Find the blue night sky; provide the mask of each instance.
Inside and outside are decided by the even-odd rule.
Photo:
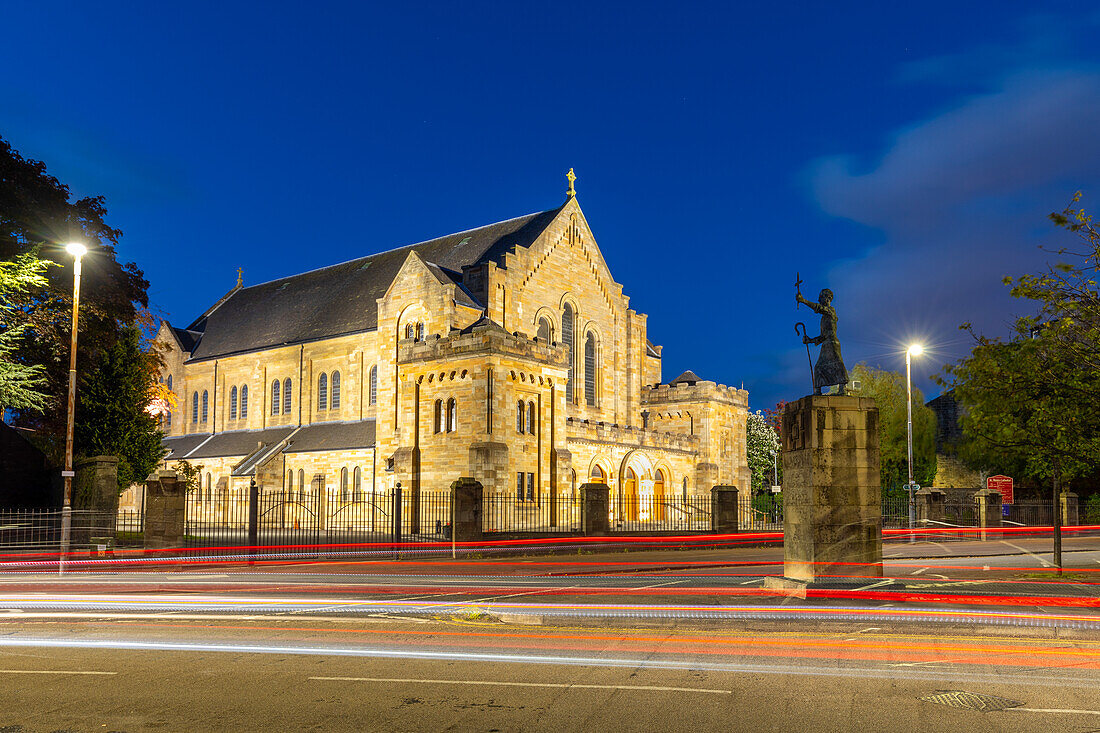
[[[809,391],[807,358],[791,324],[816,319],[794,307],[795,272],[800,271],[809,297],[826,285],[836,291],[845,360],[903,369],[903,343],[917,338],[933,348],[915,367],[918,385],[935,395],[928,376],[968,351],[963,320],[996,336],[1022,307],[1007,297],[1001,276],[1037,269],[1047,258],[1036,246],[1058,242],[1044,218],[1083,188],[1086,206],[1100,210],[1100,17],[1095,2],[1000,2],[985,3],[665,3],[595,4],[363,3],[4,3],[0,68],[0,134],[25,156],[41,160],[78,195],[105,195],[111,224],[125,231],[119,259],[136,261],[148,276],[155,313],[184,326],[234,284],[238,265],[251,284],[558,205],[564,198],[566,169],[576,168],[578,197],[614,275],[649,322],[650,338],[665,347],[664,380],[690,368],[705,378],[748,388],[753,410]]]

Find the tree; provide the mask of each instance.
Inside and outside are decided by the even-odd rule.
[[[86,455],[106,454],[119,457],[118,480],[120,491],[136,481],[144,480],[154,469],[163,456],[162,435],[157,429],[156,418],[149,408],[158,391],[156,354],[142,348],[141,334],[135,325],[124,329],[120,338],[103,356],[97,367],[80,381],[76,439]]]
[[[778,436],[768,419],[760,410],[749,414],[746,424],[747,436],[746,444],[748,464],[751,476],[751,486],[754,491],[762,491],[771,485],[773,469],[780,446]]]
[[[116,344],[125,328],[136,324],[150,330],[153,324],[147,309],[147,281],[135,264],[119,264],[114,250],[122,233],[105,222],[106,209],[103,197],[88,197],[72,200],[69,188],[47,172],[44,163],[24,158],[0,137],[0,262],[13,263],[21,256],[36,254],[61,264],[44,272],[46,285],[22,290],[11,296],[8,328],[22,327],[24,336],[5,354],[9,362],[30,369],[41,368],[44,381],[39,391],[47,397],[40,413],[24,411],[17,416],[21,425],[36,429],[43,448],[56,460],[62,453],[67,415],[66,404],[73,277],[72,258],[62,249],[67,241],[81,240],[89,250],[83,261],[78,368],[83,374],[95,369],[101,357]],[[77,450],[87,452],[78,443]]]
[[[887,491],[903,489],[908,480],[908,453],[907,396],[905,376],[899,373],[874,368],[860,362],[851,370],[850,379],[861,381],[860,396],[873,397],[879,410],[880,476],[882,490]],[[936,470],[935,438],[936,432],[936,418],[932,410],[924,405],[923,395],[919,389],[913,387],[913,478],[919,485],[930,486],[935,478]]]
[[[48,403],[48,396],[43,390],[46,384],[45,368],[39,364],[23,364],[17,358],[17,353],[25,336],[26,324],[21,322],[21,315],[14,302],[27,298],[32,291],[43,288],[48,284],[44,272],[52,263],[38,258],[33,251],[19,255],[10,261],[0,261],[0,419],[7,409],[42,412]]]

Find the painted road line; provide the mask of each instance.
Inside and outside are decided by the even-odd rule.
[[[1001,539],[1002,544],[1006,545],[1023,553],[1035,559],[1044,567],[1053,567],[1052,563],[1045,560],[1038,555],[1020,546],[1008,541]]]
[[[929,569],[926,567],[921,567],[911,573],[911,575],[918,575],[923,573]]]
[[[476,680],[415,679],[407,678],[336,677],[326,677],[314,676],[307,679],[315,681],[337,681],[391,683],[411,683],[453,685],[498,686],[538,688],[614,690],[619,691],[650,691],[704,693],[730,695],[733,691],[720,689],[634,685],[611,685],[568,683],[542,683]]]
[[[1076,710],[1069,708],[1005,708],[1004,711],[1021,712],[1039,712],[1053,714],[1059,713],[1071,715],[1100,715],[1100,710]]]
[[[88,671],[66,670],[0,670],[0,674],[44,674],[67,675],[117,675],[119,672],[109,671]]]

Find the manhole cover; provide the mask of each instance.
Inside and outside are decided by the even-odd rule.
[[[1022,702],[996,696],[960,691],[939,691],[937,693],[919,698],[920,700],[939,704],[954,708],[969,709],[985,712],[998,711],[1019,706],[1023,704]]]

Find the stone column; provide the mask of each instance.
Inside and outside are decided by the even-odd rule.
[[[606,484],[594,483],[585,483],[580,486],[581,516],[581,527],[584,535],[605,535],[610,531],[609,512],[609,488]]]
[[[1067,491],[1062,491],[1060,495],[1060,504],[1061,510],[1062,526],[1070,526],[1079,525],[1079,519],[1078,498],[1077,494]]]
[[[786,581],[801,584],[814,582],[818,575],[838,575],[868,577],[882,577],[880,466],[878,427],[879,412],[873,399],[853,396],[809,396],[787,404],[783,416],[784,520],[784,574]]]
[[[946,493],[938,489],[926,487],[915,492],[916,515],[918,526],[927,527],[944,521],[945,513],[945,505]]]
[[[144,524],[144,547],[148,549],[155,548],[173,548],[182,547],[184,535],[185,515],[186,508],[185,501],[186,485],[178,480],[175,471],[161,471],[157,474],[149,477],[146,482],[146,510]]]
[[[712,531],[716,533],[736,533],[739,527],[738,522],[738,489],[734,486],[715,485],[711,491],[711,501]]]
[[[1000,528],[1002,519],[1001,496],[999,492],[988,489],[982,489],[974,493],[977,526],[983,530],[980,534],[980,539],[999,539],[1001,535],[997,532],[985,532],[986,528]]]
[[[452,526],[451,530],[455,541],[478,541],[482,539],[482,513],[483,485],[475,479],[470,477],[462,477],[451,483]]]

